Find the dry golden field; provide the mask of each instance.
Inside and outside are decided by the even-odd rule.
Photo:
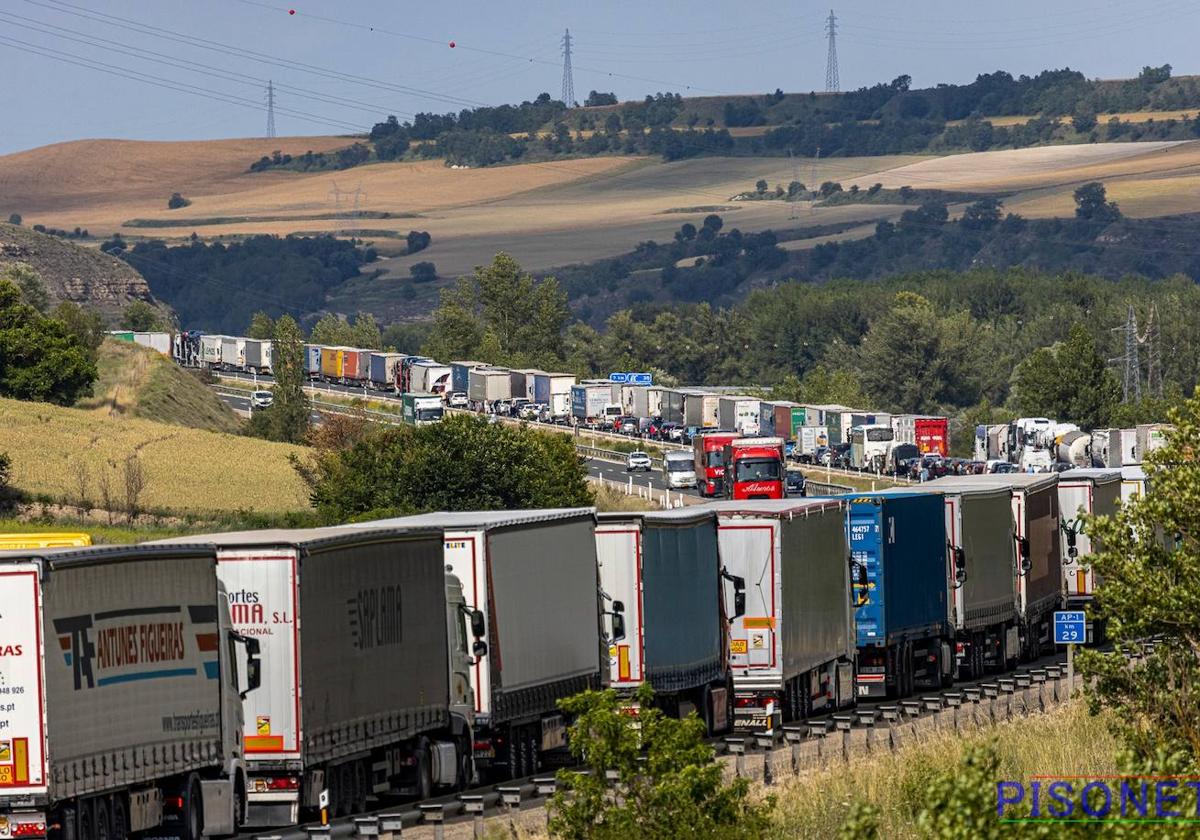
[[[143,509],[200,514],[245,511],[276,513],[308,509],[307,490],[287,460],[290,454],[304,455],[304,448],[126,417],[111,417],[105,409],[83,410],[0,398],[0,428],[5,429],[0,448],[12,458],[12,483],[19,491],[76,504],[84,497],[97,507],[102,500],[101,484],[108,480],[114,501],[124,503],[124,462],[133,453],[139,457],[145,486],[139,501]],[[84,493],[78,478],[86,475]]]

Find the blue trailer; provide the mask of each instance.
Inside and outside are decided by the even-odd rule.
[[[859,583],[860,604],[855,615],[858,653],[857,694],[859,698],[892,697],[911,694],[916,687],[937,688],[951,683],[954,667],[952,611],[953,580],[949,570],[943,501],[939,494],[925,492],[886,491],[849,497],[847,520],[848,541],[853,561],[865,568],[866,592]]]
[[[305,371],[308,377],[312,379],[320,378],[321,374],[321,345],[304,344]]]
[[[451,374],[448,392],[468,394],[469,388],[470,370],[488,366],[485,362],[465,361],[450,361]]]

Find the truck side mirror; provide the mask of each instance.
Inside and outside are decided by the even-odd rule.
[[[618,600],[614,600],[612,604],[612,611],[615,613],[624,613],[625,609],[623,602]]]
[[[488,652],[488,648],[487,643],[478,639],[473,643],[472,650],[473,658],[480,659],[486,656]]]
[[[612,628],[611,641],[615,642],[623,640],[626,635],[625,619],[623,613],[615,610],[611,614]]]
[[[730,582],[734,589],[734,606],[732,618],[737,618],[745,615],[746,606],[745,585],[745,581],[744,577],[733,575],[722,569],[721,573],[721,577]]]
[[[855,561],[851,558],[850,562],[853,572],[854,582],[852,586],[852,593],[854,597],[855,606],[863,606],[869,602],[869,583],[865,564]]]
[[[470,613],[470,622],[472,634],[476,639],[481,639],[486,633],[486,624],[484,616],[481,610],[473,609]]]
[[[255,657],[247,659],[247,687],[246,691],[240,693],[240,698],[244,700],[249,693],[257,689],[261,686],[261,659]]]
[[[1018,552],[1020,560],[1020,575],[1027,575],[1032,568],[1032,563],[1030,557],[1030,544],[1027,537],[1018,537],[1017,542]]]
[[[967,567],[965,551],[962,547],[955,547],[953,550],[955,573],[955,579],[958,585],[962,585],[967,578]]]

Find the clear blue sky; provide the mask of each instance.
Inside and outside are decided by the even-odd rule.
[[[624,100],[660,90],[696,94],[823,90],[828,4],[775,0],[717,3],[610,0],[514,0],[427,2],[388,0],[0,0],[0,154],[64,140],[97,137],[164,139],[263,136],[265,87],[268,77],[277,83],[277,134],[342,134],[392,112],[403,118],[417,111],[456,111],[464,106],[519,101],[545,91],[560,96],[560,39],[566,26],[574,35],[575,91],[581,101],[590,89],[611,90]],[[837,5],[841,88],[845,90],[910,73],[916,86],[970,81],[979,73],[1002,69],[1018,74],[1068,66],[1101,79],[1132,76],[1145,64],[1172,63],[1176,73],[1200,73],[1196,46],[1200,8],[1193,0],[1064,0],[1052,3],[1017,0],[994,4],[943,0],[865,1]],[[147,79],[192,91],[170,90],[147,83]],[[206,39],[210,50],[184,38]]]

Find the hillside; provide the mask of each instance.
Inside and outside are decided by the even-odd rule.
[[[156,351],[130,343],[107,339],[99,349],[98,367],[99,377],[94,387],[94,396],[80,402],[77,407],[92,410],[105,417],[131,417],[216,432],[236,433],[242,423],[230,408],[194,375],[182,369]]]
[[[65,239],[37,232],[27,228],[0,222],[0,268],[10,263],[23,262],[28,264],[39,274],[53,302],[70,301],[97,311],[111,324],[115,324],[122,310],[135,300],[149,303],[159,309],[164,319],[170,320],[170,309],[155,300],[145,279],[126,263],[96,249],[83,247]]]
[[[32,497],[101,507],[106,482],[113,505],[119,508],[126,504],[125,463],[132,454],[137,456],[145,480],[138,502],[140,509],[201,516],[226,512],[283,513],[308,509],[307,489],[287,460],[291,454],[304,455],[305,448],[116,415],[111,417],[103,412],[0,399],[0,427],[5,431],[0,446],[12,459],[12,486]]]

